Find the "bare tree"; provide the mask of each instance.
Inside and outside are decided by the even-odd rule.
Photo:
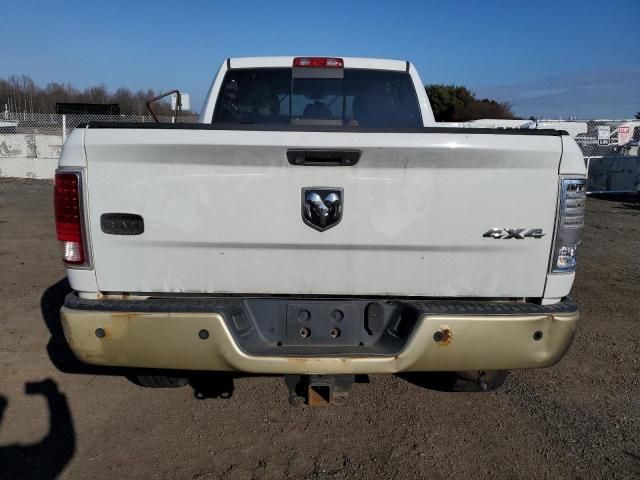
[[[55,103],[96,103],[101,104],[118,103],[122,114],[147,114],[145,104],[148,99],[159,94],[152,89],[133,91],[125,87],[121,87],[110,93],[104,84],[88,87],[82,91],[68,84],[54,82],[48,83],[45,88],[40,87],[27,75],[12,75],[5,79],[0,79],[0,108],[6,106],[9,111],[16,112],[39,113],[55,113]],[[171,110],[167,102],[154,105],[154,112],[161,114],[169,114]]]

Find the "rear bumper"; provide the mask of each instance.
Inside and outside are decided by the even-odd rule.
[[[250,353],[229,318],[232,312],[245,305],[238,299],[208,301],[183,299],[179,301],[155,300],[129,301],[100,301],[79,299],[75,294],[69,294],[61,313],[64,332],[71,348],[79,359],[89,364],[146,368],[247,372],[269,374],[356,374],[431,371],[496,370],[547,367],[557,363],[567,350],[575,332],[579,315],[575,303],[569,298],[550,306],[497,302],[411,302],[398,300],[396,304],[415,312],[415,321],[398,350],[390,352],[381,347],[338,346],[306,348],[268,347],[261,354]]]

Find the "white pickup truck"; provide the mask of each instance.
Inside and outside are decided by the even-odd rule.
[[[191,371],[217,371],[288,375],[292,395],[306,389],[310,404],[342,400],[355,374],[408,372],[456,372],[456,387],[488,389],[499,385],[508,369],[547,367],[559,361],[571,343],[578,320],[577,304],[569,298],[584,221],[586,171],[580,150],[566,132],[554,130],[458,128],[436,124],[418,72],[410,62],[378,59],[310,57],[229,58],[222,64],[212,84],[198,124],[158,124],[90,123],[75,130],[64,146],[55,181],[56,225],[71,288],[61,313],[66,338],[75,354],[86,363],[144,369],[139,381],[150,386],[182,385]]]

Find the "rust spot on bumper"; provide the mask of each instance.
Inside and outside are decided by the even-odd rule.
[[[441,325],[439,330],[434,334],[434,340],[441,346],[448,346],[452,342],[454,335],[453,329],[447,325]]]
[[[130,320],[131,320],[144,316],[144,313],[132,312],[115,312],[111,314],[113,321],[122,321],[123,319]]]

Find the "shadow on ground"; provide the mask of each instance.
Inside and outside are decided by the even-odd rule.
[[[402,373],[396,374],[396,376],[414,385],[430,390],[445,392],[451,392],[454,386],[456,379],[455,375],[448,372],[417,372],[413,373]]]
[[[591,194],[590,197],[620,204],[612,208],[635,214],[636,212],[640,211],[640,193],[636,194],[618,194],[612,193],[610,194]]]
[[[173,371],[109,367],[90,365],[79,361],[70,348],[65,338],[60,317],[60,310],[64,303],[66,297],[72,290],[66,277],[47,288],[41,298],[41,314],[51,336],[47,346],[47,353],[53,365],[62,372],[73,374],[120,376],[126,377],[136,384],[141,385],[135,378],[139,375],[166,375],[172,377],[187,377],[194,393],[194,397],[198,399],[217,398],[229,399],[234,393],[234,379],[240,376],[216,372],[195,372]]]
[[[590,194],[589,197],[594,198],[601,200],[609,201],[619,203],[640,204],[640,194],[626,193],[603,193],[599,194]]]
[[[72,418],[66,396],[59,391],[56,383],[51,378],[40,382],[26,383],[24,392],[29,395],[43,395],[46,399],[49,411],[50,425],[48,434],[38,443],[25,445],[18,444],[0,445],[0,477],[18,480],[23,478],[50,479],[57,478],[74,455],[76,444],[76,437]],[[5,397],[0,396],[0,427],[8,402]]]

